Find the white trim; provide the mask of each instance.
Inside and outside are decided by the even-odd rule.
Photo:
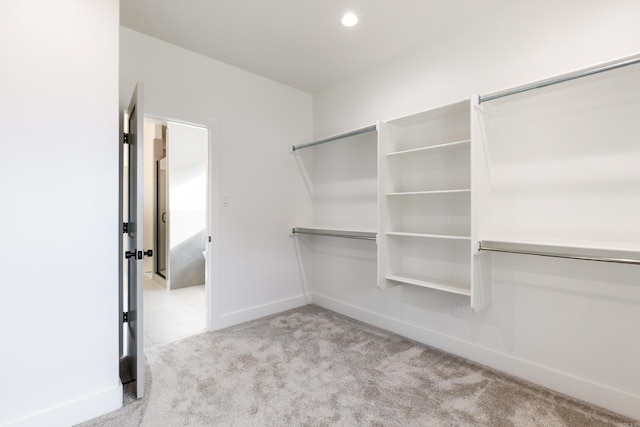
[[[205,326],[208,331],[215,330],[216,320],[219,316],[220,312],[221,288],[221,261],[221,237],[220,213],[221,205],[221,146],[219,132],[218,119],[210,119],[207,126],[209,139],[208,144],[207,183],[207,236],[213,239],[209,242],[207,237],[206,245],[205,292],[206,305],[207,309]]]
[[[419,342],[459,356],[550,389],[635,419],[640,419],[640,396],[620,390],[525,360],[488,348],[397,319],[382,315],[338,300],[313,293],[312,298],[313,304]]]
[[[221,314],[217,319],[212,319],[216,322],[211,330],[216,330],[239,324],[267,316],[303,306],[308,304],[308,300],[309,296],[303,294],[298,296],[278,301],[233,312],[225,314]]]
[[[118,409],[122,407],[123,397],[123,388],[119,381],[117,385],[108,389],[33,414],[14,420],[2,425],[4,427],[24,427],[39,426],[62,427],[77,424],[97,417]]]

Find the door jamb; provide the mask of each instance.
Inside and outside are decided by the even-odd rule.
[[[210,123],[205,124],[160,116],[145,112],[144,117],[157,121],[170,122],[207,129],[207,147],[206,208],[206,235],[205,250],[207,254],[205,261],[205,300],[206,304],[205,329],[211,331],[217,329],[217,320],[219,316],[219,271],[213,267],[219,265],[219,222],[220,214],[219,210],[220,178],[220,146],[217,134],[218,119],[213,119]]]

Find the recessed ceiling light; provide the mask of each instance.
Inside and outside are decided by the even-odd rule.
[[[343,26],[350,27],[356,25],[358,21],[358,19],[356,15],[352,13],[346,13],[342,18],[341,22]]]

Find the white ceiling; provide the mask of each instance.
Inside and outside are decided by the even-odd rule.
[[[402,53],[428,43],[430,39],[449,28],[475,19],[512,0],[179,0],[121,0],[121,21],[123,26],[305,91],[314,92]],[[340,24],[341,16],[348,11],[356,12],[360,21],[355,27],[347,28]]]

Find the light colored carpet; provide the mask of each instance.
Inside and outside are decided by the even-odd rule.
[[[147,350],[147,391],[144,399],[131,402],[119,410],[86,423],[81,426],[341,426],[564,426],[631,426],[633,421],[487,369],[462,359],[344,317],[313,305],[304,307],[216,332],[207,332]]]

